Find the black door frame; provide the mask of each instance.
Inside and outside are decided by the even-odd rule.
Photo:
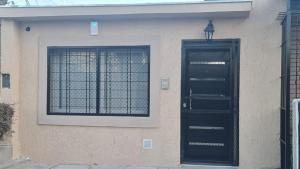
[[[186,49],[205,48],[211,48],[209,47],[218,48],[228,48],[234,52],[234,57],[236,57],[236,66],[233,67],[235,72],[234,77],[234,113],[234,127],[233,125],[234,131],[234,136],[233,141],[234,139],[233,156],[233,160],[225,164],[220,163],[216,162],[199,162],[199,164],[204,164],[202,163],[209,164],[227,165],[238,166],[239,164],[239,87],[240,65],[240,39],[222,39],[212,40],[208,41],[203,39],[194,39],[190,40],[182,40],[182,48],[181,53],[182,51],[181,58],[182,59],[181,66],[181,103],[180,101],[181,107],[181,140],[180,157],[181,163],[186,163],[184,156],[184,144],[185,134],[183,129],[183,122],[182,118],[183,106],[182,98],[184,97],[184,92],[183,94],[184,89],[186,69],[185,63],[186,63]]]

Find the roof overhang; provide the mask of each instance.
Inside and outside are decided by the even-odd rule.
[[[36,20],[59,19],[65,19],[96,18],[104,19],[117,18],[145,18],[180,17],[202,17],[206,18],[229,17],[248,17],[250,12],[252,8],[252,0],[224,0],[220,1],[204,1],[192,3],[174,3],[152,4],[121,5],[108,5],[86,6],[63,6],[31,7],[0,7],[0,18],[9,18],[19,20]]]

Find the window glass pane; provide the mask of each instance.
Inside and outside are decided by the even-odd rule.
[[[49,90],[50,94],[49,103],[49,108],[51,113],[59,114],[60,113],[72,114],[91,113],[96,113],[96,50],[88,49],[81,50],[75,49],[56,49],[50,50],[49,57],[49,65],[50,69],[49,76]]]
[[[106,73],[107,84],[106,87],[107,96],[106,96],[108,108],[107,113],[118,114],[128,114],[128,99],[129,101],[130,97],[128,94],[130,87],[128,82],[130,81],[129,73],[130,69],[129,64],[130,54],[130,50],[128,49],[109,49],[106,54],[107,64],[106,63],[107,68],[105,73]]]
[[[148,54],[149,48],[143,47],[125,47],[97,48],[68,48],[59,49],[57,48],[49,49],[48,60],[49,58],[48,71],[49,69],[48,106],[48,114],[77,115],[75,114],[86,115],[149,115],[149,70],[149,58]]]

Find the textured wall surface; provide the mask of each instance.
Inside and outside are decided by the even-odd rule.
[[[160,123],[158,128],[140,128],[65,126],[37,125],[38,105],[38,42],[40,36],[50,36],[54,37],[75,36],[87,37],[89,33],[89,20],[41,21],[22,22],[19,27],[20,41],[20,71],[11,78],[19,77],[20,90],[19,131],[21,146],[20,153],[41,162],[92,163],[97,163],[111,165],[175,166],[180,165],[180,97],[181,63],[181,40],[186,39],[200,39],[204,37],[203,30],[209,20],[196,18],[184,19],[172,19],[142,19],[120,20],[100,20],[100,34],[107,36],[160,36],[160,67],[158,67],[161,77],[170,77],[170,90],[160,91],[160,110],[159,115]],[[240,169],[249,169],[280,166],[280,152],[279,135],[280,123],[279,118],[280,96],[280,57],[281,29],[280,24],[276,19],[278,12],[285,9],[284,0],[254,0],[253,5],[249,18],[222,19],[215,18],[214,22],[216,31],[214,39],[241,38],[240,73],[240,133],[239,137],[240,147]],[[153,150],[142,150],[142,138],[153,138]],[[8,57],[2,64],[12,68],[16,67],[13,58]],[[32,27],[30,32],[25,31],[26,26]],[[17,79],[12,79],[12,84],[19,83]],[[96,36],[92,38],[100,38]]]
[[[1,88],[0,95],[0,102],[4,102],[12,105],[15,111],[12,127],[13,137],[8,139],[13,145],[13,156],[16,157],[20,156],[20,150],[19,127],[20,121],[19,117],[20,113],[20,106],[19,102],[20,96],[19,84],[20,76],[20,66],[19,64],[21,60],[20,48],[21,50],[20,38],[19,23],[12,20],[1,20],[1,73],[9,73],[11,76],[11,89],[5,89]]]

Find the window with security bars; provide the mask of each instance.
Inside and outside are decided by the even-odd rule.
[[[48,115],[77,115],[130,116],[149,116],[149,62],[150,46],[138,46],[136,47],[91,47],[77,48],[73,47],[67,48],[48,47],[48,100]]]

